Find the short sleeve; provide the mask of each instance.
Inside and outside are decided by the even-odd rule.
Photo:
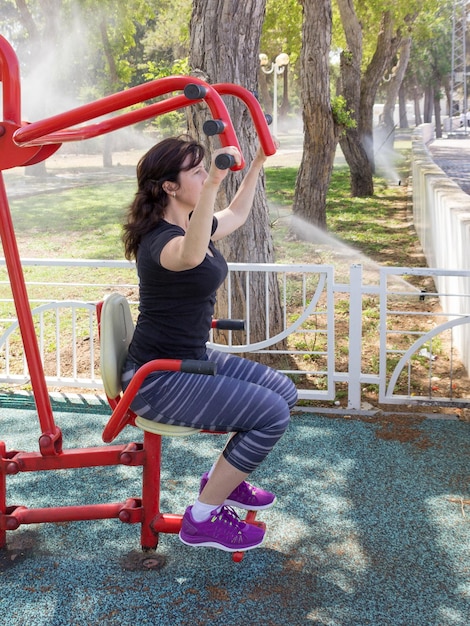
[[[174,225],[166,225],[165,228],[159,228],[154,231],[149,247],[150,256],[154,262],[160,265],[160,258],[161,252],[167,243],[172,239],[179,236],[184,236],[184,231],[181,227]]]

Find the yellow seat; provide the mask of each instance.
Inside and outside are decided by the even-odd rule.
[[[117,293],[112,293],[103,300],[100,317],[100,363],[101,375],[106,395],[112,407],[118,404],[122,393],[121,380],[121,373],[127,356],[128,350],[134,331],[134,325],[128,301],[125,297]],[[187,436],[198,433],[201,429],[159,423],[136,415],[134,421],[136,426],[145,431],[164,436]]]

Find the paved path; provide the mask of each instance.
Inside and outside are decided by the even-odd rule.
[[[428,145],[429,151],[435,163],[468,194],[470,194],[470,136],[458,137],[436,139]]]

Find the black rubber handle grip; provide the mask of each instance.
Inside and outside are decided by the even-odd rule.
[[[268,126],[272,124],[273,120],[273,118],[271,114],[265,114],[265,116],[266,122]]]
[[[222,330],[245,330],[245,320],[239,319],[218,319],[214,321],[214,328]]]
[[[197,84],[189,83],[184,88],[184,95],[189,99],[194,100],[201,99],[205,97],[207,93],[207,89],[205,86]]]
[[[202,361],[196,360],[186,359],[181,362],[181,372],[201,374],[210,375],[215,375],[216,373],[217,367],[216,363],[209,361]]]
[[[236,162],[234,156],[229,154],[220,154],[216,157],[215,162],[215,164],[217,168],[223,170],[228,169],[234,166]]]
[[[225,129],[225,123],[221,120],[206,120],[203,125],[203,132],[208,136],[213,136],[222,133]]]

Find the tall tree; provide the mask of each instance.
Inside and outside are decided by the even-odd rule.
[[[408,64],[410,56],[411,44],[412,42],[411,37],[405,37],[402,42],[398,55],[398,61],[391,74],[385,90],[386,94],[383,112],[383,131],[385,138],[385,143],[390,143],[390,147],[393,148],[394,128],[395,130],[394,112],[395,106]]]
[[[239,84],[253,92],[257,87],[259,44],[265,8],[265,0],[194,0],[190,26],[190,64],[192,73],[210,83],[225,82]],[[270,228],[263,176],[258,184],[253,207],[249,219],[243,227],[221,242],[221,249],[229,262],[274,262],[274,249]],[[257,143],[256,133],[249,114],[244,104],[234,98],[227,98],[226,102],[245,159],[249,163],[255,154]],[[252,338],[264,337],[266,325],[266,304],[260,294],[264,293],[263,276],[252,273],[250,301],[253,310],[249,311],[251,322],[250,330]],[[192,106],[189,122],[190,132],[209,147],[210,141],[201,134],[203,123],[208,116],[206,106]],[[218,207],[226,206],[234,195],[243,177],[243,172],[232,172],[225,180],[218,202]],[[272,334],[276,332],[281,319],[278,285],[273,276],[270,285],[270,317]],[[219,295],[219,309],[224,310],[226,295],[222,291]],[[245,288],[244,283],[235,279],[232,284],[242,293]],[[234,297],[232,303],[244,302],[246,297],[238,298]],[[245,311],[231,312],[235,315],[246,315]]]
[[[331,176],[340,129],[334,118],[330,93],[329,64],[332,30],[331,0],[301,0],[303,11],[302,43],[300,75],[300,87],[303,111],[304,133],[304,144],[303,155],[297,179],[293,211],[295,216],[306,220],[324,229],[326,225],[326,197]]]
[[[352,3],[348,0],[337,0],[347,44],[347,48],[341,52],[341,91],[356,121],[356,127],[348,129],[340,140],[341,147],[351,172],[351,192],[353,196],[365,197],[373,195],[374,154],[373,145],[373,107],[377,90],[385,72],[391,64],[391,60],[401,46],[401,33],[396,30],[393,14],[388,10],[383,12],[381,16],[380,29],[377,36],[376,46],[371,59],[365,70],[362,70],[363,60],[363,24]]]
[[[447,100],[446,114],[452,115],[450,84],[452,61],[453,14],[454,6],[453,0],[443,0],[436,12],[422,13],[418,16],[413,32],[410,60],[404,82],[408,96],[415,101],[415,124],[419,125],[421,121],[421,115],[418,103],[424,93],[428,94],[426,100],[427,107],[426,114],[426,121],[432,121],[432,107],[435,106],[436,133],[439,137],[441,130],[439,121],[440,117],[440,105],[441,95],[445,93]]]

